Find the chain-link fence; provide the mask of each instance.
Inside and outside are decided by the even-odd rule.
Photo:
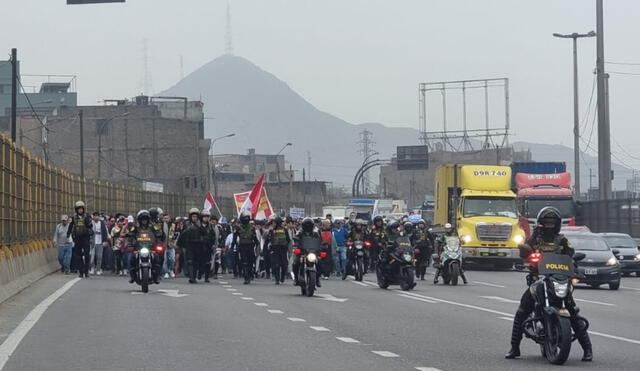
[[[22,250],[24,246],[37,241],[45,245],[50,241],[61,214],[72,214],[75,201],[84,200],[89,212],[96,211],[111,215],[119,212],[134,215],[138,210],[155,206],[160,207],[171,215],[185,215],[189,207],[202,207],[203,198],[174,194],[145,191],[140,188],[124,186],[103,181],[83,179],[68,172],[48,165],[22,148],[18,147],[7,137],[0,134],[0,246],[16,248]]]
[[[640,199],[614,199],[610,200],[602,200],[583,202],[577,220],[577,225],[586,225],[594,232],[615,232],[628,234],[635,238],[640,238]]]

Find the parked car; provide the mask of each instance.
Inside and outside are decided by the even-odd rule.
[[[636,276],[640,276],[640,250],[636,241],[627,234],[619,233],[600,233],[614,253],[619,259],[623,276],[629,276],[635,272]],[[616,249],[619,253],[615,253]]]
[[[591,233],[591,231],[588,226],[583,226],[563,226],[561,230],[561,233],[570,232],[578,232]]]
[[[569,241],[576,252],[584,253],[586,257],[578,263],[578,272],[585,276],[579,280],[579,283],[587,284],[594,288],[607,283],[612,291],[619,289],[621,278],[621,265],[614,253],[603,237],[595,233],[573,232],[568,232],[563,234]]]

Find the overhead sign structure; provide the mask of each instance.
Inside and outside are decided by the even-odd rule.
[[[429,168],[428,146],[424,145],[417,145],[413,146],[397,146],[397,170],[425,170]]]
[[[67,0],[67,5],[74,5],[89,4],[110,3],[123,3],[127,0]]]

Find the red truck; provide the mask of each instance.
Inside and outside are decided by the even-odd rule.
[[[548,206],[552,206],[556,208],[560,211],[562,218],[562,226],[568,226],[575,225],[575,221],[576,207],[571,186],[571,175],[567,171],[562,173],[542,174],[516,173],[515,178],[515,183],[517,194],[517,200],[520,217],[520,226],[525,232],[527,238],[529,237],[535,225],[538,212],[544,207]]]

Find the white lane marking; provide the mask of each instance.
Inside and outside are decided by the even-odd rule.
[[[275,314],[281,314],[285,313],[281,310],[268,309],[267,311],[270,313]]]
[[[506,303],[514,303],[518,304],[519,302],[518,300],[514,300],[496,296],[479,296],[482,298],[493,300]]]
[[[222,285],[223,288],[230,288],[233,286],[231,285]]]
[[[581,299],[574,298],[575,301],[585,302],[588,303],[601,305],[606,306],[611,306],[615,307],[617,305],[610,303],[606,303],[597,301],[593,301],[589,300]]]
[[[293,322],[305,322],[307,321],[301,318],[292,317],[288,317],[287,319]]]
[[[375,287],[378,287],[378,284],[374,282],[363,280],[362,282],[366,284],[368,284]]]
[[[510,321],[512,322],[513,321],[513,317],[508,317],[505,316],[501,317],[497,317],[500,319]]]
[[[228,282],[223,281],[219,281],[219,284],[224,285],[228,284]]]
[[[631,339],[603,333],[592,331],[588,331],[590,334],[599,336],[603,337],[622,341],[638,345],[640,345],[640,341],[638,340]]]
[[[351,282],[358,285],[366,287],[368,287],[370,286],[362,282],[354,281],[349,281]]]
[[[237,291],[237,289],[229,288],[227,288],[226,291],[232,292]]]
[[[82,279],[79,278],[74,278],[46,298],[35,307],[20,323],[11,333],[5,341],[0,346],[0,371],[4,368],[9,358],[23,339],[46,311],[55,301],[72,287],[72,286]]]
[[[422,298],[439,302],[449,304],[466,308],[473,309],[490,313],[497,314],[501,316],[511,316],[511,314],[494,310],[473,305],[455,302],[447,300],[421,295],[409,292],[404,294]]]
[[[349,337],[336,337],[336,339],[346,343],[359,343],[361,342],[357,340]]]
[[[481,281],[472,281],[473,283],[487,286],[492,287],[501,288],[505,288],[505,286],[496,284],[489,283]]]
[[[621,286],[621,288],[626,289],[638,291],[640,291],[640,289],[639,288],[635,288],[626,286]]]
[[[249,297],[241,297],[242,300],[253,301],[254,299],[255,298]]]
[[[379,355],[383,357],[399,357],[399,355],[388,351],[372,351],[372,353]]]
[[[436,303],[438,302],[434,301],[431,300],[418,297],[416,297],[404,294],[398,294],[398,296],[399,296],[415,300],[420,301],[426,302],[429,303]]]
[[[269,305],[266,303],[253,303],[257,306],[262,307],[266,307]]]
[[[439,369],[438,368],[428,367],[416,367],[415,369],[419,371],[443,371]]]
[[[245,295],[242,293],[236,292],[232,292],[232,295]]]
[[[327,328],[319,326],[310,326],[310,328],[316,331],[323,332],[328,332],[331,331]]]
[[[317,294],[314,296],[318,298],[318,299],[335,302],[338,302],[342,303],[347,301],[349,299],[347,298],[338,298],[330,294]]]

